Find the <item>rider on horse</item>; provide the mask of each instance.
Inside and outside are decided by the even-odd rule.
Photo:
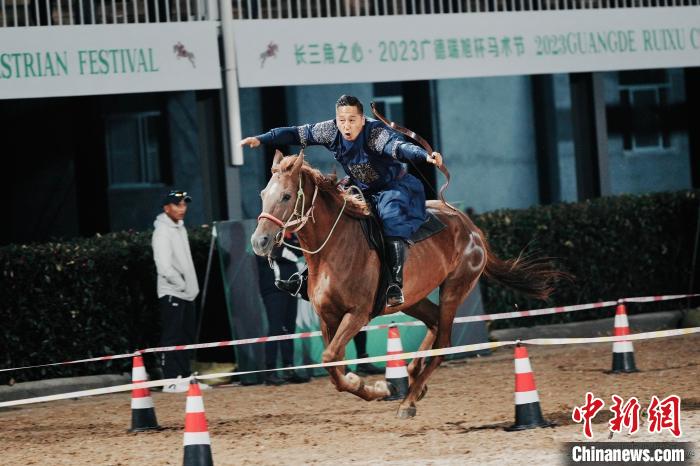
[[[342,165],[352,184],[361,190],[365,198],[373,204],[383,226],[388,264],[391,272],[387,294],[387,306],[396,306],[403,303],[403,266],[405,259],[405,243],[426,219],[425,194],[421,182],[409,173],[402,162],[413,161],[426,161],[440,167],[442,163],[442,156],[437,152],[429,154],[422,148],[404,140],[402,136],[379,121],[367,118],[363,114],[363,105],[355,96],[343,95],[336,102],[336,119],[313,124],[291,127],[275,128],[264,134],[243,139],[240,144],[255,148],[262,143],[279,145],[296,144],[304,147],[312,145],[323,145],[333,153],[336,160]],[[277,280],[276,285],[283,290],[307,298],[304,287],[306,276],[293,275],[289,280]]]

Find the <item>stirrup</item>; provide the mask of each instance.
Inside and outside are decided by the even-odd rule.
[[[276,287],[282,291],[289,293],[293,296],[297,296],[301,290],[304,282],[304,277],[298,272],[291,275],[289,279],[285,280],[277,279],[274,283]]]
[[[404,303],[404,297],[402,289],[399,285],[394,283],[389,285],[387,289],[387,307],[394,307],[400,305]],[[392,290],[398,290],[398,293],[392,296]]]

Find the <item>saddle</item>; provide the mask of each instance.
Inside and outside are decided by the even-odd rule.
[[[389,283],[390,271],[386,259],[386,253],[384,245],[384,237],[382,225],[373,205],[371,205],[372,214],[360,220],[364,235],[368,242],[370,248],[376,250],[380,260],[380,277],[376,297],[371,316],[373,318],[380,314],[386,306],[386,294]],[[408,242],[411,245],[429,238],[443,230],[446,226],[438,218],[428,211],[426,220],[412,236]]]

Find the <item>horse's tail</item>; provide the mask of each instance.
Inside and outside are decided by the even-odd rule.
[[[552,267],[550,258],[544,257],[535,257],[521,253],[517,258],[505,260],[499,258],[491,251],[486,243],[487,261],[484,272],[487,277],[495,280],[508,287],[529,297],[545,300],[554,292],[554,284],[561,279],[571,280],[573,276],[557,270]]]

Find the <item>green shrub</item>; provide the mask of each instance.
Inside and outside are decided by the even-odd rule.
[[[152,231],[138,232],[129,231],[64,242],[26,245],[11,245],[0,248],[0,262],[2,285],[0,289],[0,367],[15,367],[130,352],[136,349],[156,345],[159,332],[155,272],[150,243]],[[11,376],[19,381],[52,377],[128,371],[132,362],[128,359],[34,369],[1,374],[5,378]],[[191,247],[197,271],[201,273],[205,270],[211,228],[189,228]]]
[[[157,345],[159,332],[154,264],[150,244],[151,232],[130,231],[58,243],[7,246],[0,248],[0,367],[14,367],[121,353]],[[501,210],[476,216],[475,221],[486,234],[494,252],[502,258],[516,257],[523,248],[556,258],[557,267],[576,276],[574,283],[561,283],[551,301],[555,305],[575,304],[631,296],[686,293],[688,289],[698,209],[697,191],[633,196],[609,197],[582,203],[535,207],[524,210]],[[129,371],[130,360],[109,361],[43,368],[0,374],[0,380],[11,375],[19,381],[51,377]],[[511,311],[514,302],[522,309],[545,307],[546,303],[522,300],[489,280],[483,280],[482,289],[487,312]],[[596,310],[532,318],[495,321],[494,326],[515,326],[578,320],[612,314],[611,310]],[[205,227],[189,229],[191,248],[202,285],[211,231]],[[660,303],[627,307],[632,312],[660,309]],[[674,300],[666,308],[679,308],[683,303]]]
[[[522,210],[500,210],[476,216],[475,221],[486,235],[493,251],[501,258],[516,257],[523,248],[536,254],[552,257],[558,269],[571,273],[576,277],[572,283],[560,283],[549,304],[564,305],[610,300],[626,297],[666,294],[683,294],[688,292],[698,213],[698,191],[683,191],[635,196],[628,195],[601,198],[580,203],[540,206]],[[524,300],[491,281],[482,280],[482,290],[486,309],[491,313],[511,311],[515,302],[522,309],[548,307],[548,303]],[[613,313],[609,309],[558,314],[553,316],[521,319],[494,321],[494,327],[523,326],[546,322],[563,322],[589,319],[595,316],[609,316]],[[627,305],[629,312],[634,312],[685,307],[685,301],[671,301],[664,304]],[[700,288],[696,279],[695,290]]]

